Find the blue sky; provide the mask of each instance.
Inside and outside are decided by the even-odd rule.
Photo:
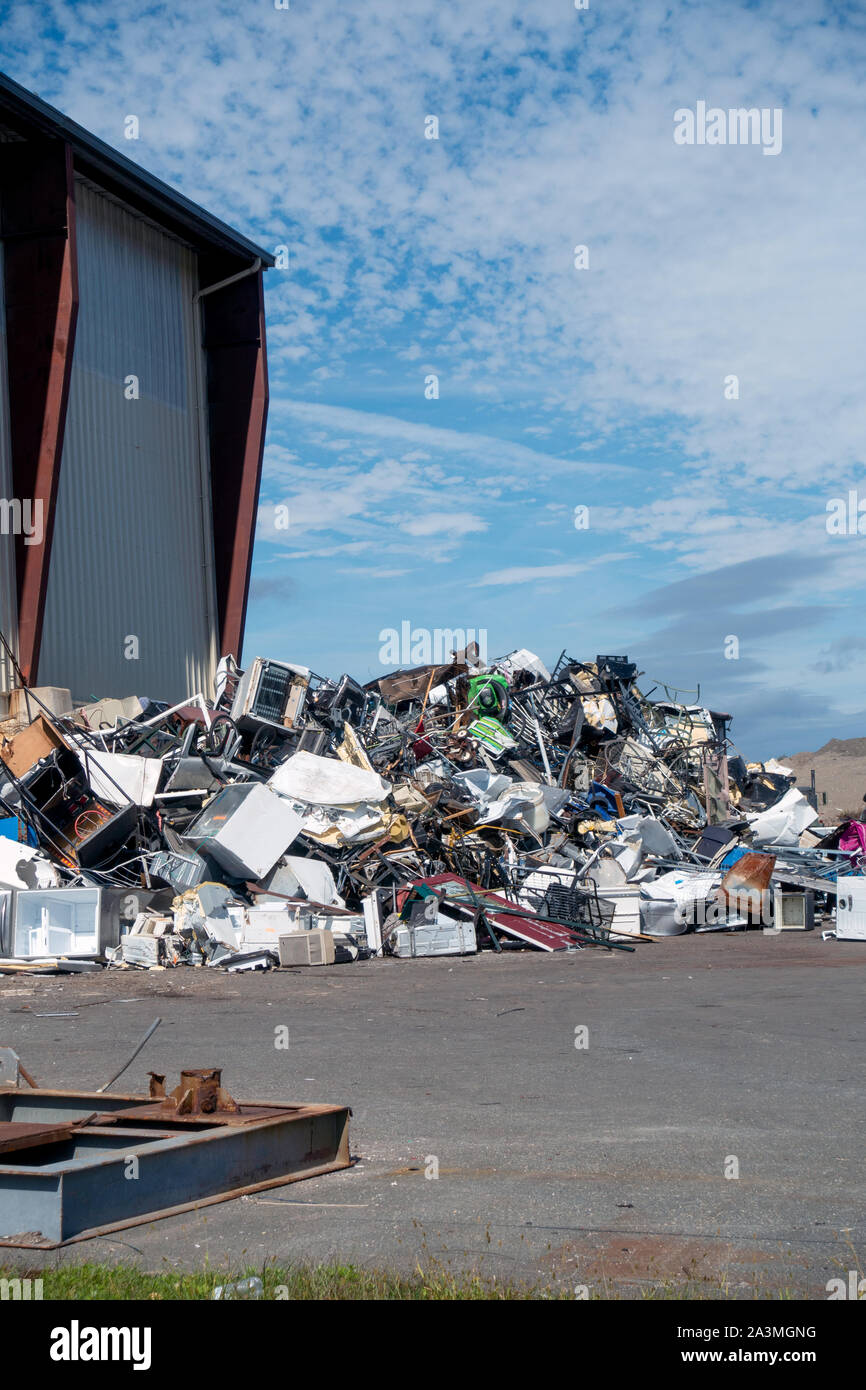
[[[827,502],[859,488],[866,504],[864,176],[866,13],[835,3],[663,3],[551,0],[295,0],[283,11],[270,0],[180,0],[136,6],[18,0],[0,7],[0,66],[18,81],[264,245],[289,247],[289,266],[266,275],[271,406],[245,655],[268,654],[367,679],[379,672],[380,631],[393,627],[486,629],[490,655],[527,645],[548,660],[627,651],[652,678],[689,689],[734,716],[733,735],[747,756],[781,755],[865,731],[864,536],[827,534]],[[754,145],[676,145],[673,112],[699,103],[783,110],[783,149],[773,158]],[[123,139],[125,115],[139,116],[140,140]],[[589,528],[574,529],[574,507],[589,507]],[[575,246],[589,247],[589,268],[575,269]],[[425,378],[437,374],[440,398],[425,399]],[[278,505],[289,506],[289,530],[274,527]],[[439,140],[424,138],[428,115],[439,118]],[[739,398],[725,399],[728,376],[738,377]],[[724,655],[730,636],[738,638],[739,658]]]

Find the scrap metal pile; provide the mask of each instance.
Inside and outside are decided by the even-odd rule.
[[[332,681],[296,664],[258,658],[243,672],[226,659],[217,672],[217,698],[173,707],[131,696],[52,715],[26,691],[29,718],[0,744],[0,968],[88,970],[113,965],[162,968],[182,964],[241,970],[350,961],[384,953],[400,957],[510,950],[634,949],[634,941],[693,930],[805,927],[834,907],[838,874],[858,878],[866,834],[856,823],[832,829],[817,826],[817,812],[779,764],[746,764],[729,743],[730,716],[678,700],[670,687],[639,688],[637,667],[622,655],[579,661],[563,653],[552,672],[525,649],[483,666],[472,646],[446,664],[393,672],[363,686],[347,675]]]

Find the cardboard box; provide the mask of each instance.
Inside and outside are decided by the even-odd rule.
[[[29,726],[9,740],[4,740],[0,746],[0,757],[15,778],[20,778],[43,758],[51,754],[55,750],[69,747],[59,732],[45,716],[39,715]]]

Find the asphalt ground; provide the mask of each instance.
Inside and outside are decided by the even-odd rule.
[[[38,1256],[39,1261],[134,1261],[151,1270],[329,1261],[406,1271],[421,1265],[626,1297],[667,1290],[710,1296],[826,1297],[826,1281],[863,1268],[866,1237],[863,1123],[866,944],[822,940],[819,932],[700,934],[639,944],[633,955],[594,949],[552,955],[531,951],[418,961],[378,960],[325,968],[232,975],[213,970],[117,971],[77,977],[0,976],[0,1044],[11,1044],[42,1086],[93,1089],[105,1082],[159,1014],[163,1024],[114,1090],[144,1091],[149,1069],[166,1073],[170,1089],[182,1067],[221,1066],[224,1086],[238,1099],[350,1104],[352,1168],[143,1225]],[[3,1251],[3,1262],[34,1264],[33,1253]],[[281,1028],[288,1028],[288,1049],[275,1046]]]

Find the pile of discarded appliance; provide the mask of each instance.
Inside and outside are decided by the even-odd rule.
[[[229,658],[219,664],[215,700],[198,696],[178,707],[132,696],[74,708],[56,693],[50,709],[34,691],[21,691],[24,712],[0,742],[0,970],[86,971],[111,966],[159,968],[190,965],[234,971],[354,961],[372,956],[419,957],[531,948],[633,950],[634,942],[691,931],[808,929],[821,920],[838,934],[866,937],[866,905],[858,895],[866,853],[866,827],[854,822],[826,828],[786,767],[746,763],[729,742],[730,716],[678,698],[683,692],[662,685],[642,693],[636,666],[622,655],[581,662],[563,653],[551,673],[533,653],[521,649],[485,666],[472,646],[445,664],[398,671],[361,685],[347,675],[333,681],[299,665],[258,658],[243,672]]]

